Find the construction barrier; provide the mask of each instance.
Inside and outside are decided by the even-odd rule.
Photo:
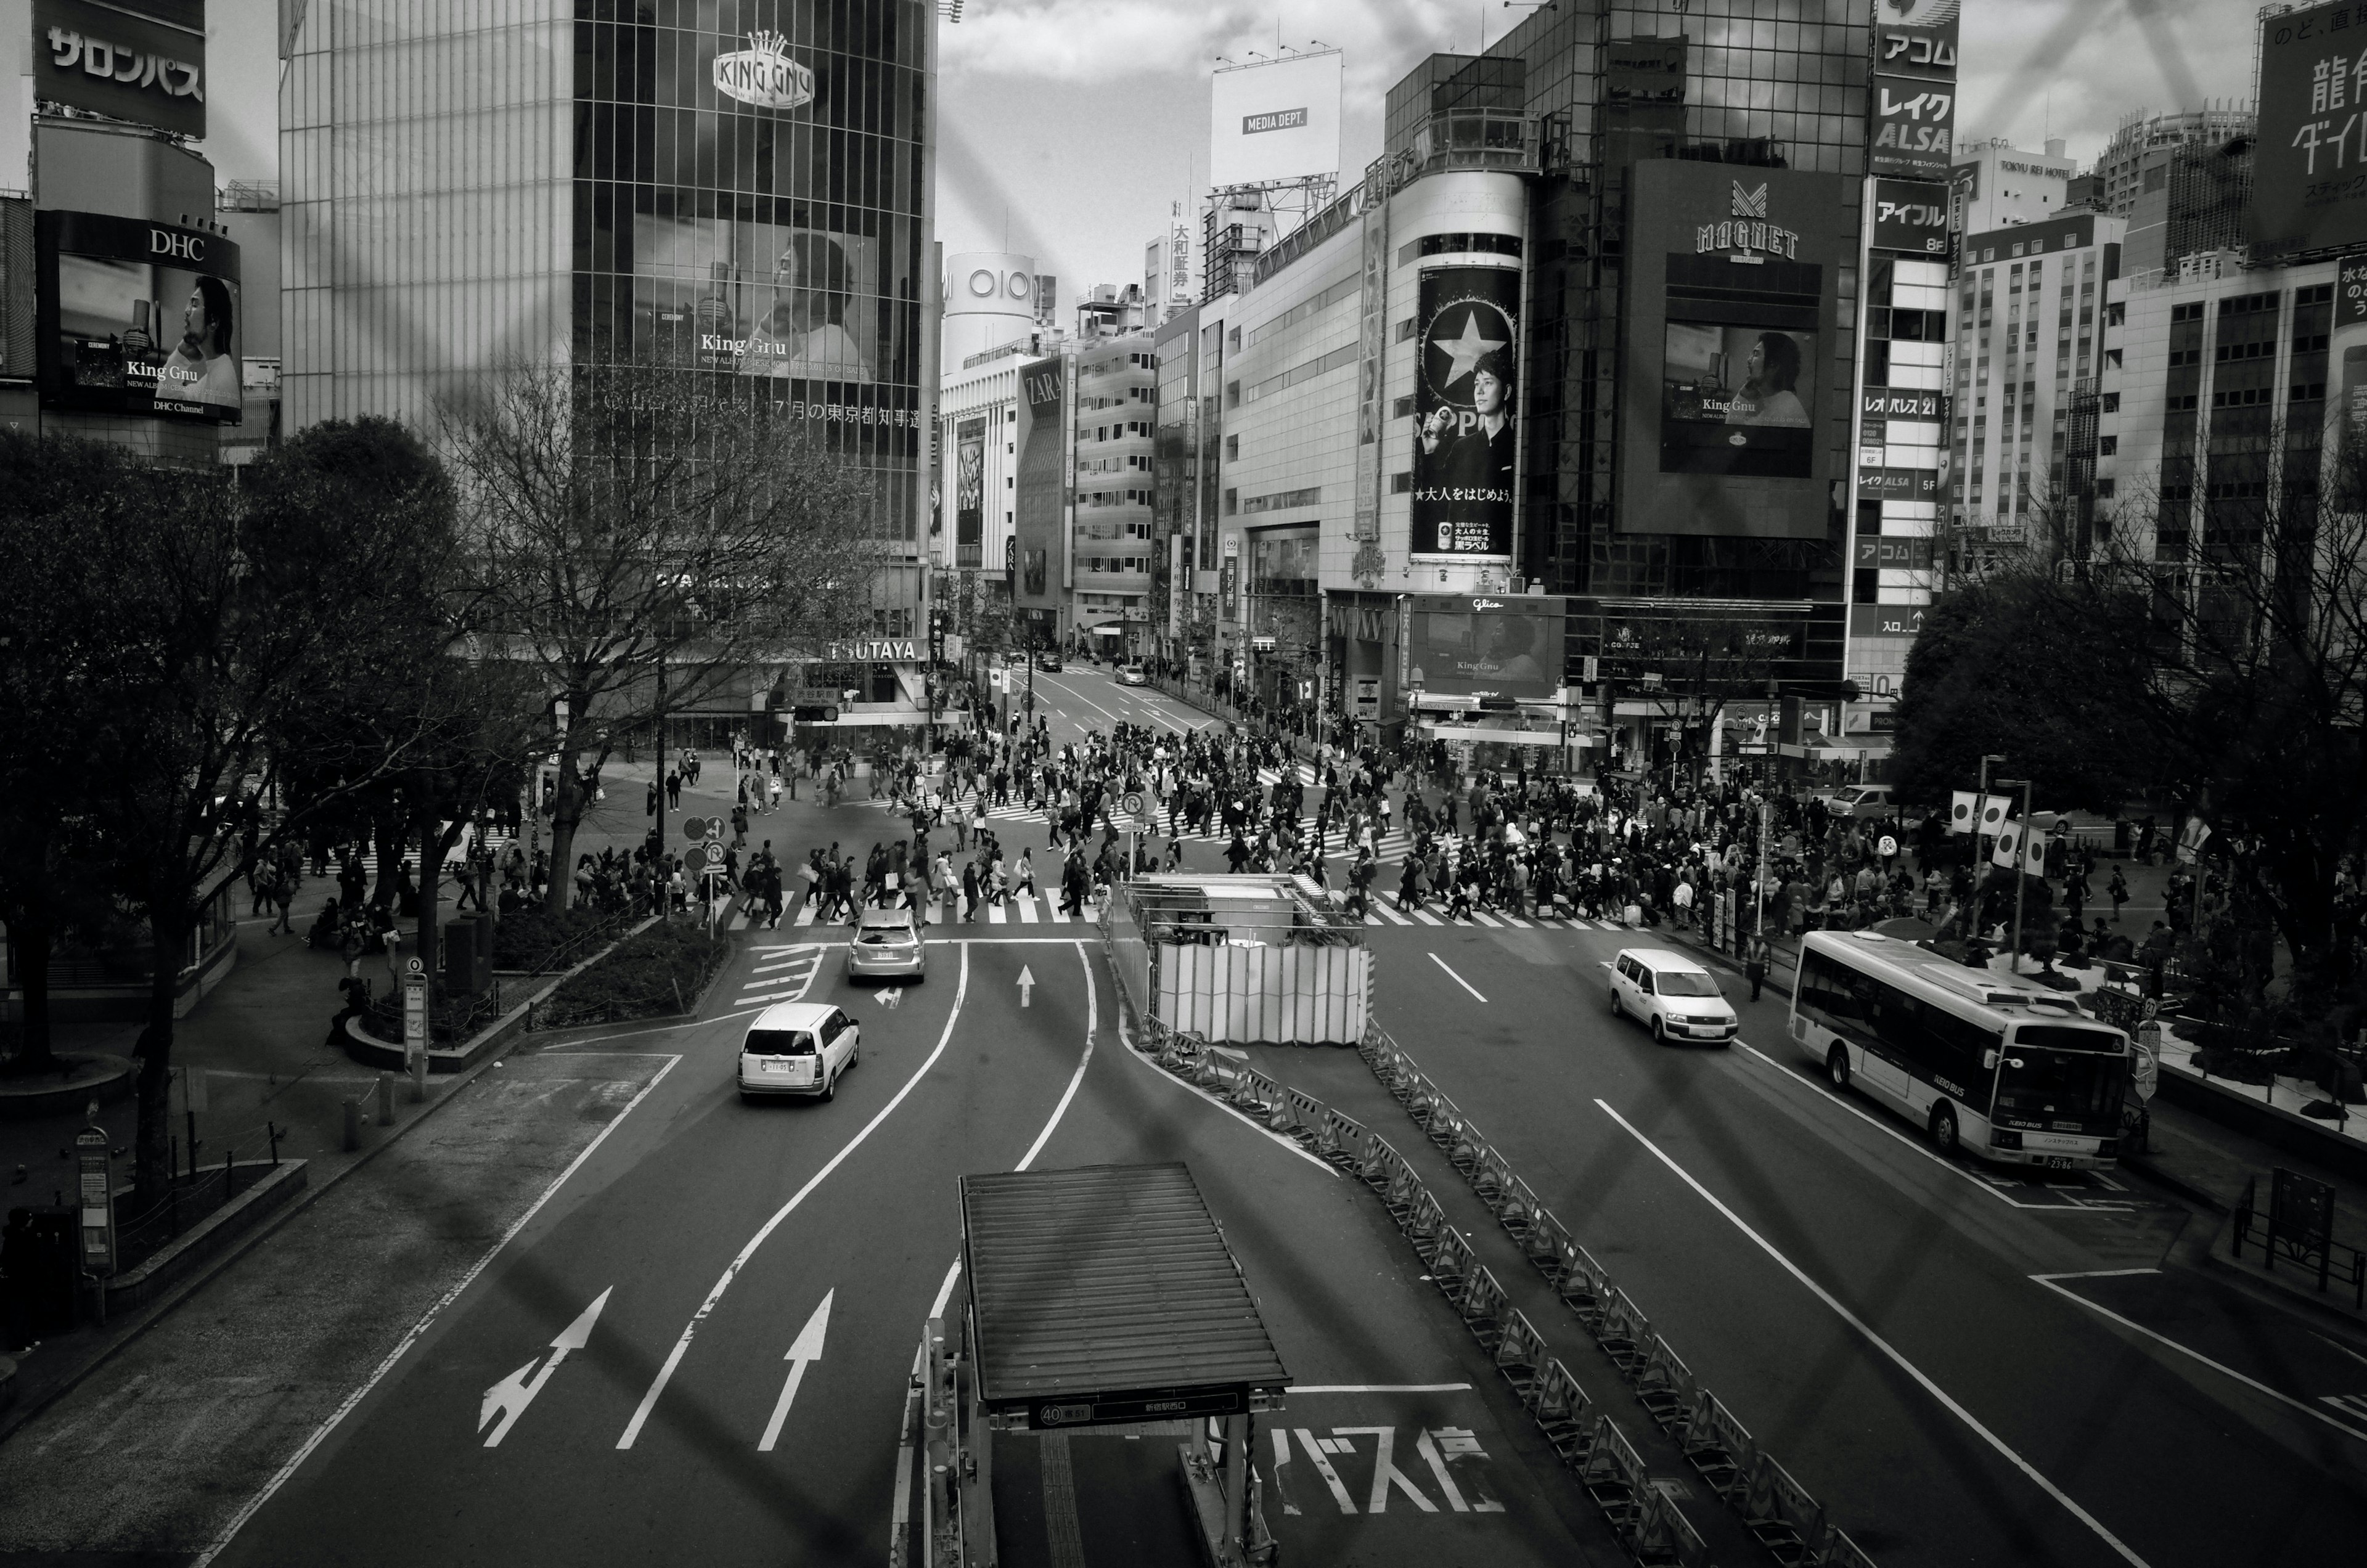
[[[1443,1224],[1425,1260],[1430,1266],[1433,1280],[1452,1298],[1458,1295],[1464,1282],[1476,1266],[1476,1257],[1467,1240],[1452,1224]]]
[[[1833,1529],[1829,1531],[1826,1542],[1817,1558],[1818,1568],[1874,1568],[1873,1562],[1842,1530]]]
[[[1640,1512],[1625,1535],[1625,1543],[1637,1562],[1650,1568],[1667,1564],[1678,1568],[1708,1568],[1707,1548],[1699,1534],[1665,1493],[1648,1487],[1642,1496]]]
[[[1635,1377],[1635,1393],[1661,1429],[1680,1433],[1691,1412],[1695,1390],[1690,1371],[1661,1336],[1653,1335],[1648,1352]]]
[[[1575,1465],[1582,1461],[1591,1439],[1591,1423],[1589,1417],[1590,1399],[1558,1358],[1547,1358],[1530,1406],[1538,1427],[1566,1463]]]
[[[1696,1388],[1693,1405],[1685,1421],[1680,1439],[1681,1451],[1707,1484],[1724,1500],[1739,1500],[1750,1471],[1754,1468],[1758,1450],[1750,1435],[1714,1394]]]
[[[1644,1464],[1626,1437],[1608,1415],[1599,1416],[1588,1453],[1577,1474],[1581,1485],[1608,1517],[1615,1529],[1625,1532],[1641,1512],[1641,1495],[1649,1488]]]
[[[1789,1568],[1813,1564],[1826,1531],[1822,1508],[1779,1463],[1762,1450],[1757,1456],[1744,1491],[1741,1511],[1747,1528],[1778,1562]]]
[[[1651,1333],[1648,1321],[1624,1291],[1615,1287],[1610,1291],[1600,1323],[1593,1331],[1598,1344],[1625,1375],[1632,1377],[1647,1354],[1647,1341]]]
[[[1511,1310],[1508,1297],[1490,1270],[1481,1264],[1474,1268],[1455,1305],[1469,1328],[1483,1346],[1492,1352],[1501,1341],[1504,1319]]]
[[[1240,1043],[1350,1043],[1359,1041],[1366,1028],[1372,954],[1361,946],[1276,944],[1205,946],[1197,943],[1158,942],[1150,980],[1150,1010],[1174,1027],[1198,1030],[1214,1041]]]
[[[1545,1340],[1523,1313],[1514,1309],[1510,1312],[1492,1356],[1496,1366],[1528,1409],[1535,1413],[1537,1395],[1543,1381],[1543,1364],[1550,1358]]]

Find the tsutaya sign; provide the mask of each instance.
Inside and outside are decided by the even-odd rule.
[[[717,54],[713,63],[713,84],[722,95],[757,107],[777,110],[796,109],[811,101],[814,94],[814,72],[788,55],[787,35],[761,28],[750,34],[748,49]]]
[[[1747,257],[1757,252],[1796,260],[1797,233],[1767,221],[1769,185],[1764,181],[1748,191],[1739,180],[1732,181],[1729,220],[1718,222],[1699,224],[1696,229],[1696,254],[1727,251]]]

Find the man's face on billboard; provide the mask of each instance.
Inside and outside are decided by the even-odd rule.
[[[1501,412],[1505,403],[1505,389],[1502,382],[1493,372],[1482,369],[1474,373],[1472,389],[1474,412],[1484,418]]]

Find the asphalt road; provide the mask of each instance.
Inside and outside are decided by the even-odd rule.
[[[882,992],[848,987],[833,930],[750,931],[697,1021],[560,1040],[516,1060],[602,1068],[639,1098],[556,1179],[540,1168],[481,1217],[460,1204],[436,1220],[480,1271],[403,1280],[407,1299],[449,1293],[416,1335],[351,1345],[341,1359],[255,1372],[343,1388],[304,1436],[273,1426],[235,1510],[216,1483],[188,1506],[215,1548],[139,1559],[250,1564],[884,1562],[889,1551],[908,1370],[958,1250],[954,1180],[965,1172],[1184,1158],[1240,1258],[1296,1387],[1261,1452],[1270,1516],[1291,1563],[1609,1564],[1623,1560],[1366,1190],[1155,1069],[1120,1040],[1113,983],[1085,927],[939,926],[925,982]],[[1938,1157],[1901,1122],[1794,1069],[1776,1003],[1741,1001],[1743,1049],[1660,1049],[1605,1011],[1602,964],[1632,939],[1603,930],[1378,926],[1378,1014],[1741,1420],[1883,1567],[2003,1563],[2188,1565],[2350,1562],[2367,1535],[2367,1344],[2179,1262],[2192,1214],[2127,1177],[2022,1181]],[[1082,1435],[998,1450],[1002,1546],[1011,1563],[1186,1564],[1169,1441]],[[793,994],[847,1005],[863,1024],[861,1060],[831,1104],[742,1105],[731,1089],[736,1038],[755,1008]],[[1353,1053],[1266,1050],[1262,1064],[1400,1143],[1419,1136]],[[1061,724],[1190,723],[1177,705],[1075,671],[1036,680]],[[81,1564],[132,1562],[109,1506],[48,1536]],[[27,1429],[74,1484],[52,1432],[95,1429],[96,1384]],[[142,1341],[168,1382],[177,1318],[204,1319],[207,1292]],[[244,1292],[268,1302],[270,1243],[239,1265]],[[1424,1435],[1456,1437],[1449,1474],[1415,1461]],[[527,1097],[515,1115],[592,1116],[592,1109]],[[1581,1337],[1568,1319],[1539,1325],[1564,1345]],[[527,1190],[548,1196],[504,1238]],[[188,1540],[157,1524],[136,1545]]]

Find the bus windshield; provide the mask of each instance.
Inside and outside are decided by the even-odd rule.
[[[2117,1123],[2127,1068],[2124,1055],[2102,1051],[2067,1051],[2029,1042],[2025,1034],[2004,1051],[1999,1067],[1993,1114],[1998,1120],[2046,1123]],[[2111,1037],[2090,1033],[2086,1038],[2104,1045]]]

